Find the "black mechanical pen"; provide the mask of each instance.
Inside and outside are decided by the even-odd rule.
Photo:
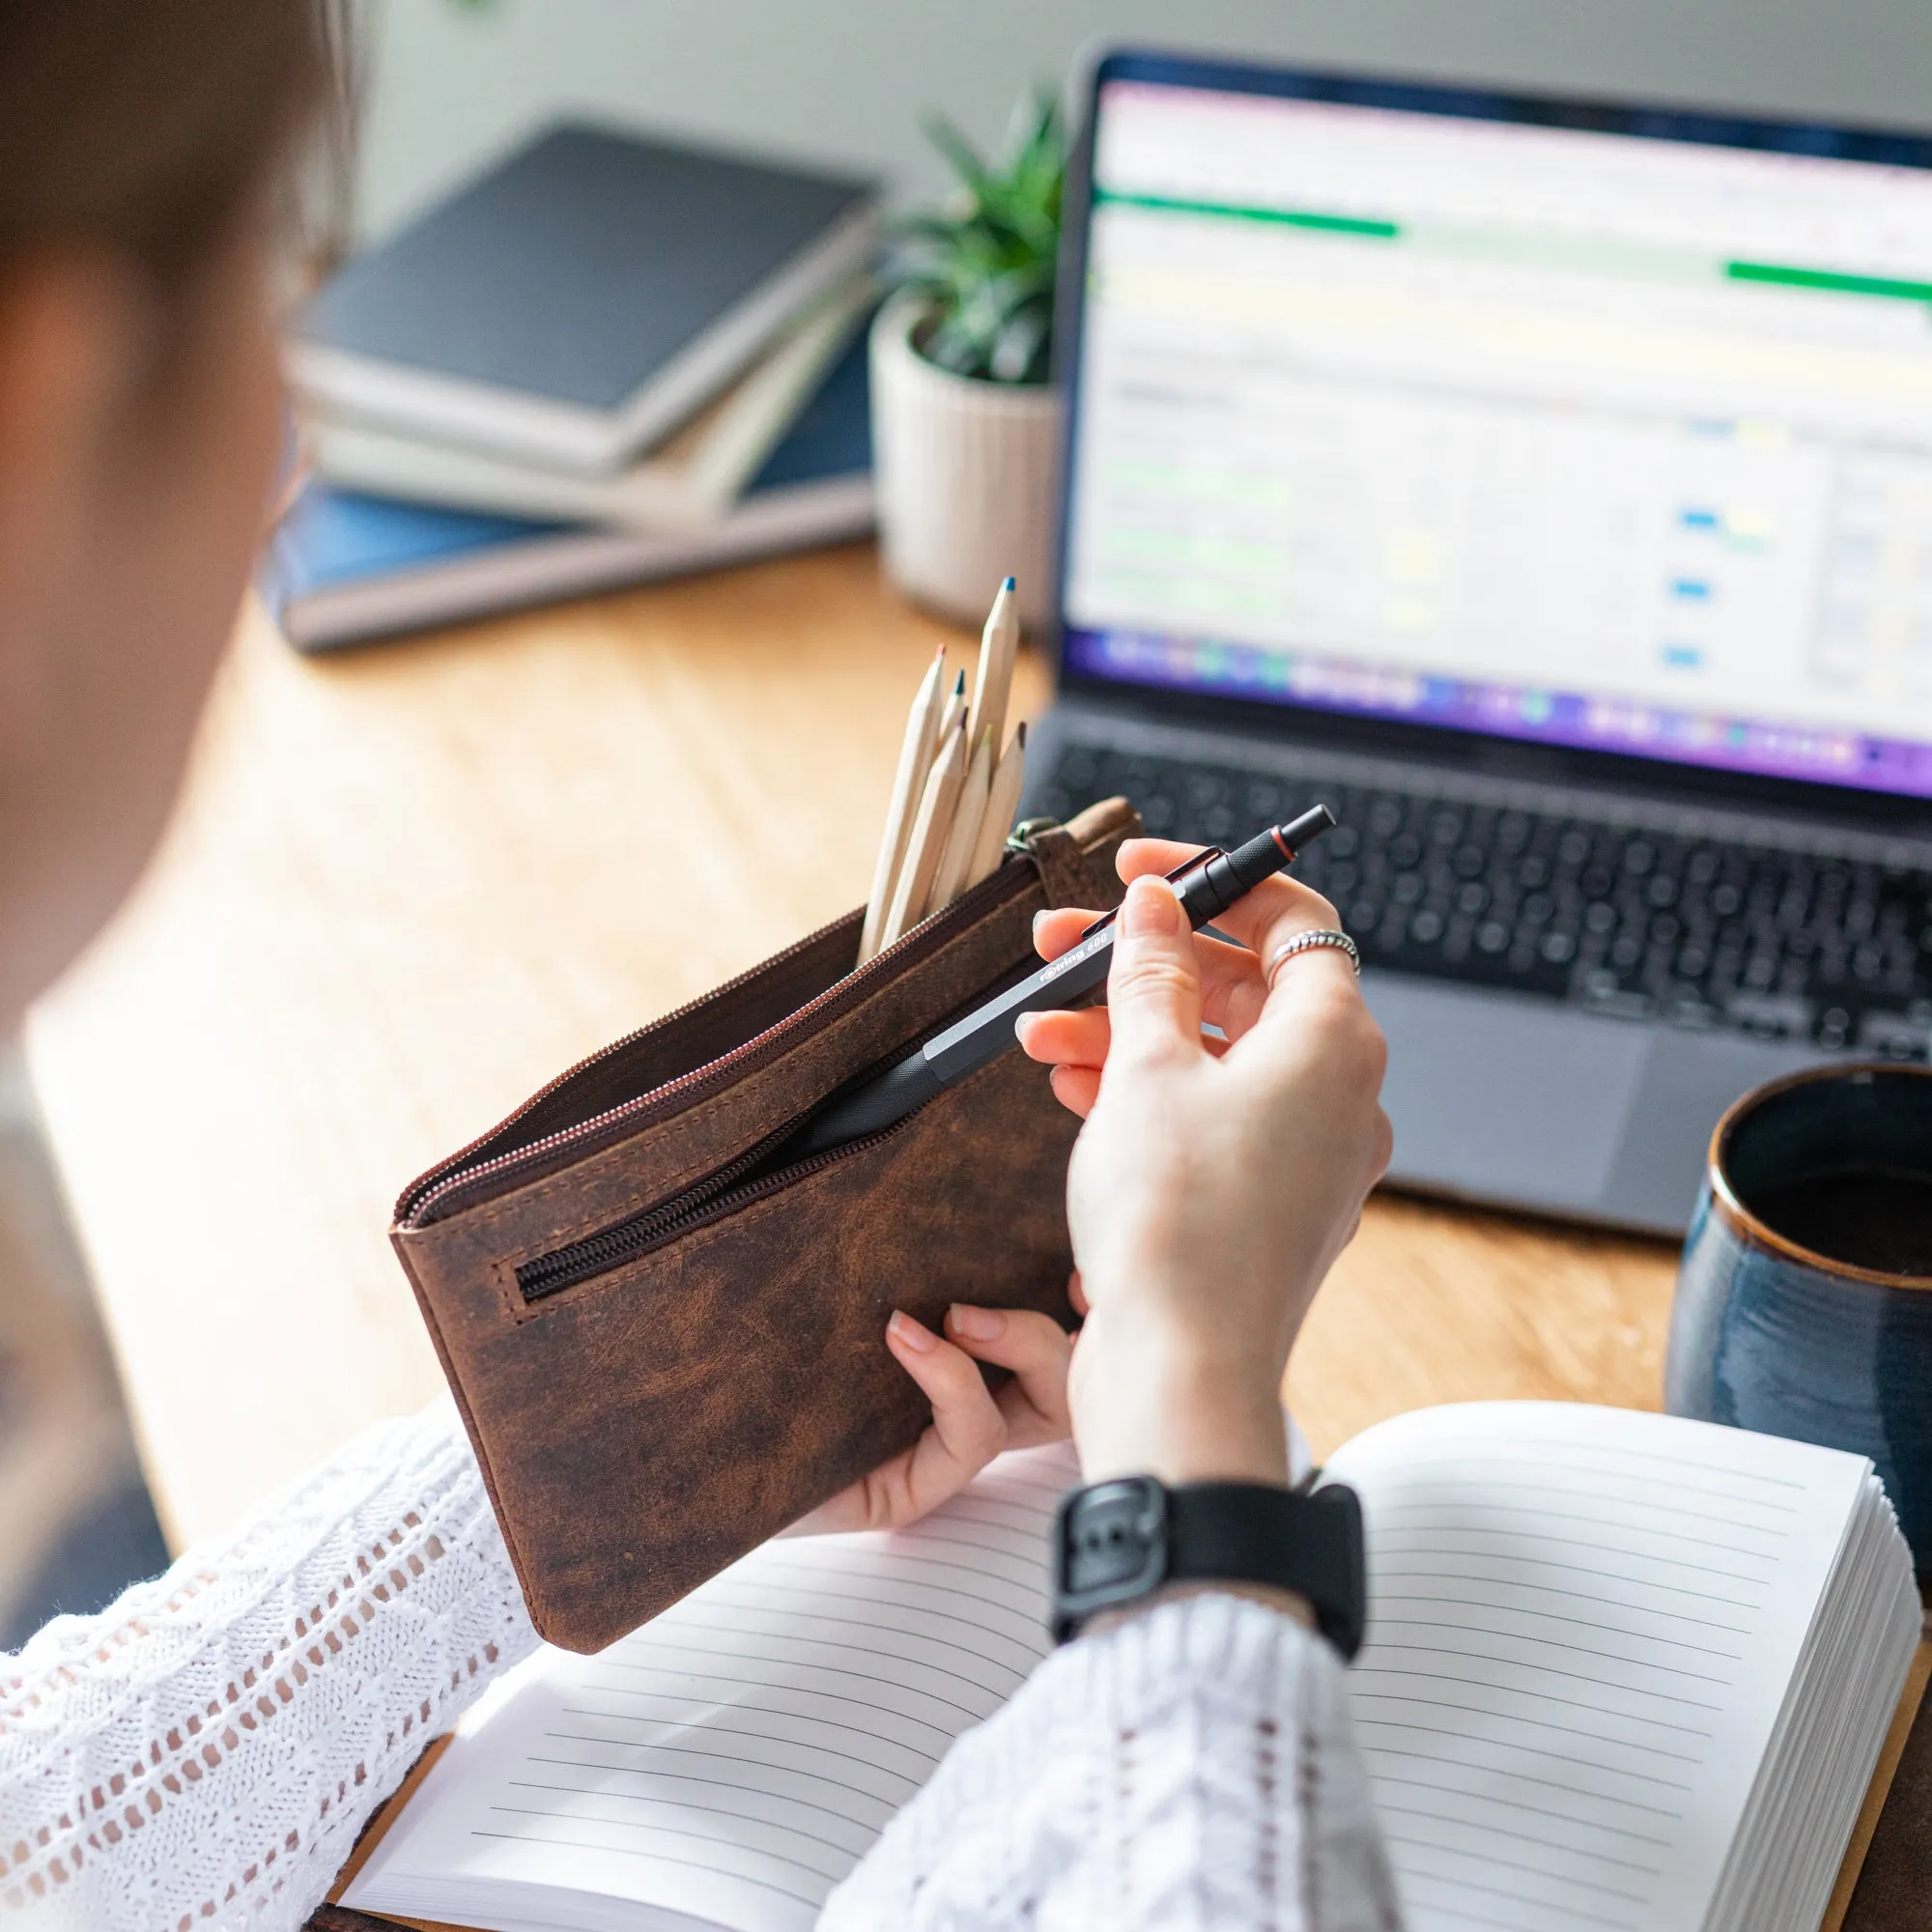
[[[981,1006],[863,1088],[831,1104],[801,1129],[784,1150],[785,1159],[804,1158],[887,1127],[1016,1044],[1015,1022],[1023,1013],[1064,1008],[1105,979],[1111,965],[1116,914],[1108,913],[1089,927],[1075,947]],[[1284,825],[1268,829],[1229,854],[1216,848],[1200,855],[1174,876],[1179,900],[1193,929],[1199,929],[1268,877],[1287,868],[1306,846],[1337,823],[1327,807],[1317,806]]]

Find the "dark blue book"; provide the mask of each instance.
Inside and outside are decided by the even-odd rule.
[[[534,604],[859,537],[870,531],[874,517],[867,347],[861,332],[733,509],[720,522],[690,532],[649,534],[439,509],[310,484],[297,499],[266,550],[258,576],[259,591],[289,640],[303,650],[323,650]]]
[[[308,304],[290,350],[295,384],[317,406],[401,431],[585,474],[614,471],[664,437],[741,372],[790,321],[863,267],[876,239],[875,183],[724,156],[595,127],[563,124],[545,132],[387,242],[354,259]]]

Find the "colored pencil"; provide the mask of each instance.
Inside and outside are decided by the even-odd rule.
[[[975,748],[982,738],[988,740],[991,757],[997,758],[1006,736],[1006,719],[1019,636],[1014,579],[1009,576],[999,588],[984,625],[969,721],[969,734]]]
[[[1008,837],[1011,830],[1023,786],[1027,725],[1020,722],[994,770],[978,839],[963,884],[968,889],[992,873],[1002,861]]]
[[[881,950],[890,946],[924,917],[934,878],[966,772],[966,721],[963,705],[930,770],[895,884],[892,903],[879,939]]]
[[[935,912],[955,898],[968,883],[968,869],[976,854],[989,794],[994,762],[990,741],[982,736],[975,744],[932,888],[927,910]]]
[[[875,867],[857,959],[861,965],[876,953],[900,865],[903,859],[938,739],[945,689],[945,647],[939,646],[912,702]]]

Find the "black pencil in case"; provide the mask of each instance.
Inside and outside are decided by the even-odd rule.
[[[804,1127],[785,1151],[786,1159],[807,1157],[891,1125],[1016,1044],[1015,1022],[1024,1013],[1064,1008],[1106,979],[1111,963],[1116,914],[1111,912],[1094,923],[1072,949],[987,1002],[867,1085],[830,1105]],[[1233,852],[1210,851],[1190,862],[1178,877],[1178,896],[1193,929],[1200,929],[1264,880],[1293,864],[1302,849],[1337,823],[1327,807],[1319,805],[1284,825],[1267,829]]]

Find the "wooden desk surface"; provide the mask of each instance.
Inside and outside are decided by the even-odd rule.
[[[254,615],[238,634],[175,828],[148,881],[109,934],[30,1019],[29,1060],[54,1153],[99,1287],[163,1520],[178,1543],[223,1526],[270,1485],[295,1475],[366,1422],[421,1405],[441,1380],[385,1232],[401,1186],[577,1058],[751,964],[862,899],[909,695],[943,627],[910,610],[880,581],[870,548],[855,548],[516,617],[323,662],[299,660]],[[1320,1455],[1372,1420],[1434,1400],[1529,1395],[1656,1406],[1673,1259],[1663,1247],[1388,1199],[1377,1202],[1317,1307],[1291,1371],[1290,1395]],[[1018,696],[1030,714],[1047,701],[1044,670],[1024,661]]]

